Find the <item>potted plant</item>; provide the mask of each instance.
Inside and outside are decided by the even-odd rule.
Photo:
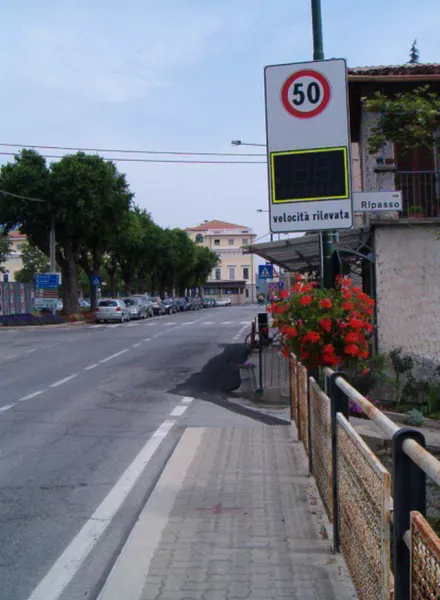
[[[287,357],[292,351],[304,365],[313,370],[321,366],[340,366],[368,368],[369,342],[374,328],[372,323],[374,301],[358,287],[353,285],[348,277],[339,277],[335,289],[320,289],[317,282],[306,281],[303,276],[298,274],[295,284],[290,292],[285,290],[280,293],[280,302],[269,307],[274,316],[274,326],[279,328],[284,344],[283,352]]]
[[[425,215],[425,211],[423,207],[419,205],[409,206],[408,212],[409,218],[423,218]]]

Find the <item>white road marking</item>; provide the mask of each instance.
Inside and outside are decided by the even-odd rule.
[[[183,406],[179,405],[174,408],[170,414],[171,417],[178,417],[182,415],[187,409],[188,407],[184,405]]]
[[[95,368],[99,366],[99,364],[94,364],[90,365],[84,368],[85,371],[94,369]]]
[[[38,396],[39,395],[43,394],[45,390],[38,390],[38,391],[31,393],[17,400],[17,402],[27,401],[28,400]]]
[[[239,323],[241,324],[239,325],[248,325],[250,328],[251,322],[252,321],[243,321]]]
[[[175,322],[168,322],[163,325],[165,326],[172,326],[178,324]]]
[[[214,324],[214,322],[210,321],[206,321],[202,324],[205,326],[208,326]]]
[[[118,324],[112,324],[105,326],[108,328],[113,328],[118,327],[122,324],[120,323],[116,323]]]
[[[0,412],[4,412],[14,407],[15,405],[15,403],[11,404],[0,407]]]
[[[103,363],[105,363],[129,351],[127,350],[129,349],[125,349],[100,361],[98,362]]]
[[[71,380],[77,376],[79,374],[75,373],[56,382],[50,385],[51,388],[57,387]]]
[[[90,518],[83,526],[52,567],[28,598],[28,600],[58,600],[74,576],[80,569],[83,563],[103,534],[141,475],[148,463],[163,440],[174,425],[174,421],[165,420],[153,434]]]
[[[134,344],[133,347],[134,348],[138,347],[142,344],[138,343],[136,344]]]
[[[146,342],[150,341],[151,338],[146,338],[142,341]]]
[[[102,328],[106,326],[103,324],[94,324],[96,325],[91,325],[90,328]]]
[[[11,355],[9,356],[8,356],[4,359],[7,360],[12,359],[17,357],[17,355]]]
[[[135,327],[140,325],[142,323],[138,322],[133,322],[135,323],[130,323],[126,326],[129,327]]]
[[[36,351],[36,348],[34,348],[32,349],[26,350],[25,353],[26,354],[32,353]]]
[[[184,322],[180,325],[186,326],[187,325],[191,325],[197,322],[198,321],[187,321],[189,322]]]
[[[229,325],[233,323],[229,321],[224,321],[226,322],[222,322],[221,325]]]
[[[192,397],[185,397],[181,400],[181,404],[189,404],[195,399]]]
[[[249,326],[249,323],[245,323],[247,324],[243,326],[234,337],[233,340],[234,341],[238,341],[242,336],[242,335],[246,330]]]

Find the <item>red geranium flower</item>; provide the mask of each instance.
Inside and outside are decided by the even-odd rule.
[[[353,343],[357,343],[359,340],[359,336],[357,332],[350,332],[344,337],[344,341],[348,344]]]
[[[369,355],[369,352],[366,350],[362,350],[359,354],[359,358],[363,359],[367,359]]]
[[[306,296],[302,296],[299,300],[299,304],[300,304],[303,306],[307,306],[311,304],[312,302],[312,297],[308,295],[304,295]]]
[[[292,291],[297,292],[302,290],[302,284],[300,283],[295,283],[292,288]]]
[[[287,290],[282,290],[281,292],[280,290],[279,297],[282,299],[287,299],[289,296],[289,294]]]
[[[349,290],[345,290],[342,295],[344,299],[349,300],[352,298],[352,294]]]
[[[342,309],[345,310],[349,311],[353,309],[354,308],[353,304],[347,301],[342,304]]]
[[[295,337],[298,335],[297,329],[294,327],[285,327],[284,330],[284,334],[288,337],[290,338]]]
[[[319,303],[321,308],[329,309],[332,307],[332,303],[330,299],[328,298],[324,299],[321,299]]]
[[[319,322],[319,324],[323,330],[329,333],[331,331],[332,323],[331,319],[328,317],[327,317],[322,319]]]
[[[365,324],[364,323],[362,320],[355,318],[351,318],[348,322],[348,326],[354,329],[358,329],[363,328]]]
[[[301,280],[303,279],[302,275],[298,274],[296,274],[295,278],[297,282],[303,281]]]
[[[355,344],[349,344],[344,348],[344,352],[349,355],[356,356],[359,354],[359,347]]]
[[[311,331],[306,333],[304,337],[302,339],[302,343],[310,342],[315,343],[319,341],[321,337],[321,333]]]
[[[290,354],[290,350],[288,346],[284,346],[282,352],[283,356],[286,358],[288,358]]]

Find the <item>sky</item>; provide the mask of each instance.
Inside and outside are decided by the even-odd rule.
[[[125,0],[13,0],[2,4],[0,80],[0,113],[2,117],[0,152],[16,152],[3,144],[38,145],[139,150],[197,152],[258,153],[265,148],[231,146],[231,140],[265,144],[263,69],[265,65],[312,60],[310,0]],[[117,162],[120,171],[125,172],[138,205],[147,209],[158,224],[164,227],[189,227],[214,218],[252,227],[259,237],[268,233],[268,214],[256,212],[267,209],[267,173],[265,164],[194,164]],[[371,0],[359,3],[353,0],[322,0],[325,57],[345,58],[350,66],[406,63],[411,42],[417,37],[421,62],[440,62],[437,49],[440,24],[439,0],[421,0],[416,11],[413,0]],[[125,155],[113,151],[104,156],[173,159],[163,155]],[[265,161],[257,156],[242,160]],[[2,155],[3,162],[13,158]]]

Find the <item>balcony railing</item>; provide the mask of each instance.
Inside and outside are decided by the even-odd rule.
[[[401,217],[440,217],[440,197],[437,197],[436,190],[436,177],[434,171],[398,171],[395,175],[395,188],[402,191],[403,210],[400,214]]]

